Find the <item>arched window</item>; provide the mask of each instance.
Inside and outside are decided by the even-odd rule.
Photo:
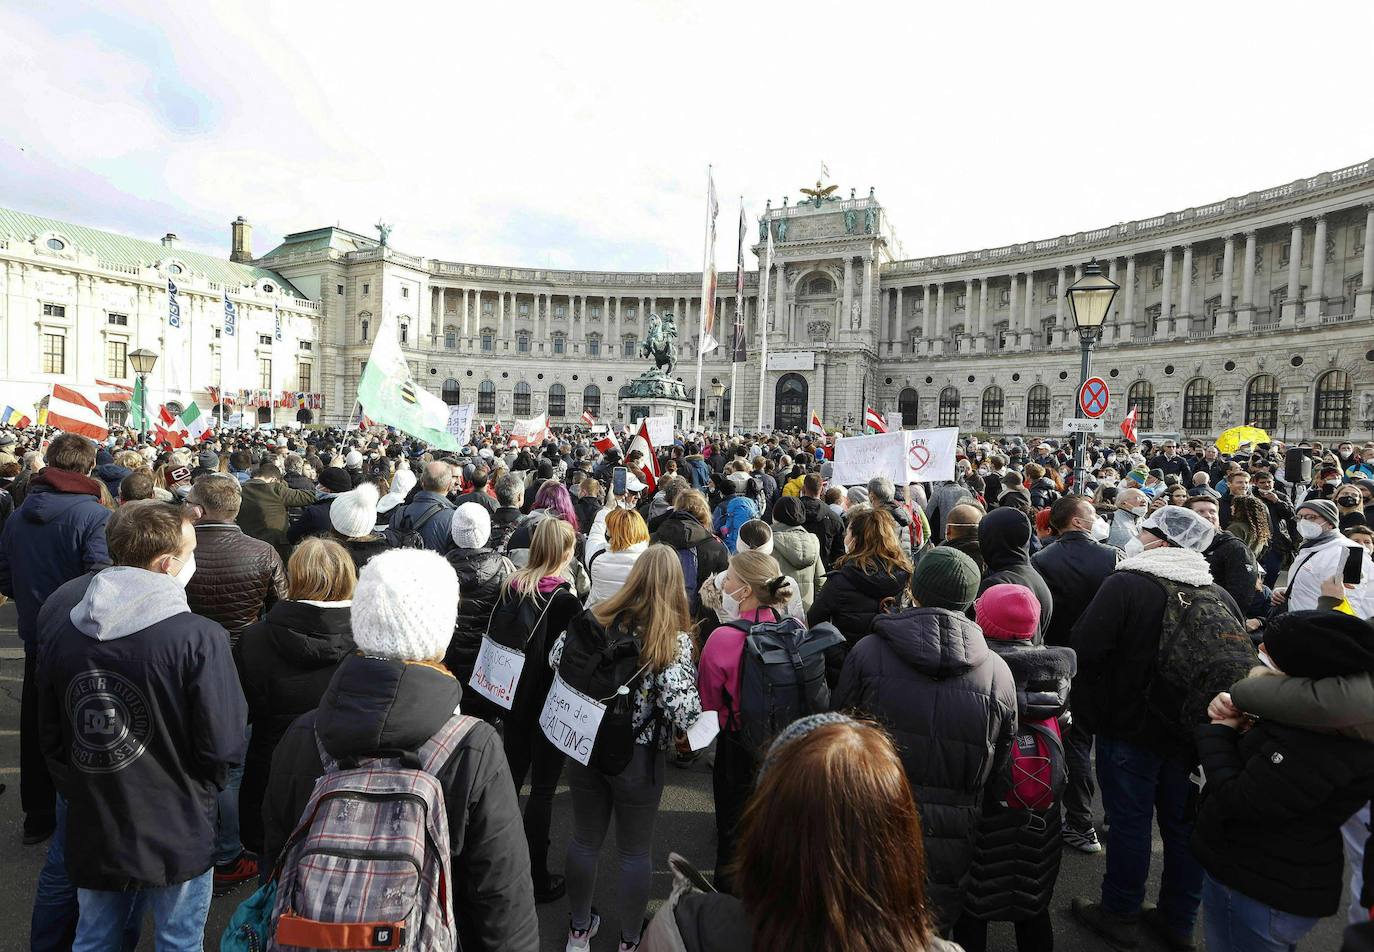
[[[484,380],[479,384],[478,399],[478,414],[494,415],[496,411],[496,389],[494,383],[489,380]]]
[[[940,393],[938,401],[938,425],[942,427],[957,426],[960,406],[960,397],[957,389],[952,387],[945,387]]]
[[[787,373],[780,377],[775,387],[774,405],[775,409],[774,428],[778,430],[800,429],[806,425],[809,385],[805,377],[796,373]]]
[[[595,385],[588,385],[583,392],[583,408],[595,417],[599,416],[601,412],[601,393],[599,387]]]
[[[556,383],[550,386],[548,393],[548,416],[553,417],[563,417],[566,412],[566,389],[562,384]]]
[[[902,416],[904,427],[915,424],[917,420],[919,408],[919,397],[917,391],[913,388],[904,388],[899,395],[898,409]]]
[[[452,325],[446,325],[444,329],[444,336],[445,348],[451,350],[457,348],[457,343],[458,335],[456,326]]]
[[[1004,407],[1004,395],[1002,389],[996,386],[989,386],[983,391],[981,406],[981,426],[984,431],[991,433],[1000,431],[1003,427]]]
[[[1343,437],[1347,436],[1351,421],[1352,392],[1347,372],[1339,370],[1331,370],[1323,374],[1317,381],[1315,393],[1313,425],[1316,429],[1323,432],[1332,431]]]
[[[1153,430],[1155,423],[1154,418],[1155,398],[1153,385],[1147,381],[1141,380],[1132,384],[1128,391],[1126,410],[1128,414],[1133,408],[1137,410],[1136,426],[1137,432],[1145,432]]]
[[[820,295],[833,294],[834,286],[828,278],[824,277],[818,277],[810,280],[807,285],[806,293]]]
[[[1186,385],[1183,397],[1183,412],[1182,425],[1185,432],[1200,431],[1207,431],[1211,429],[1214,388],[1210,380],[1206,378],[1195,378]]]
[[[530,336],[524,332],[517,335],[517,352],[522,354],[531,352],[531,345]]]
[[[1252,379],[1247,386],[1246,392],[1244,418],[1243,422],[1268,430],[1276,428],[1278,421],[1279,389],[1277,378],[1270,374],[1259,374]]]
[[[457,379],[450,377],[443,382],[441,395],[444,402],[450,405],[455,405],[461,403],[461,390],[459,382]]]
[[[514,412],[518,417],[526,417],[530,414],[531,406],[531,391],[528,382],[521,381],[514,386],[514,402],[513,406]]]
[[[1028,390],[1027,401],[1026,427],[1028,431],[1044,431],[1048,429],[1051,406],[1050,390],[1047,385],[1037,384]]]

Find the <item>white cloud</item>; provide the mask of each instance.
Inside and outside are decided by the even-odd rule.
[[[1339,36],[1366,35],[1374,15],[1364,3],[1329,4],[1295,19],[1284,5],[1043,6],[789,3],[406,4],[334,3],[172,5],[119,3],[0,14],[0,102],[0,203],[153,237],[169,230],[220,254],[227,249],[229,219],[244,213],[255,223],[260,253],[284,233],[337,222],[367,232],[380,216],[396,223],[396,246],[423,255],[482,262],[586,268],[698,269],[705,165],[713,161],[722,205],[720,265],[728,270],[737,195],[752,214],[814,180],[824,159],[844,193],[875,186],[910,255],[952,252],[1084,230],[1243,193],[1374,156],[1374,130],[1356,120],[1368,81],[1360,57],[1340,54]]]

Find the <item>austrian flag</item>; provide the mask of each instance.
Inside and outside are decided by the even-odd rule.
[[[864,421],[864,425],[874,430],[875,432],[880,434],[888,432],[887,422],[884,416],[878,411],[871,407],[866,407]]]
[[[584,410],[581,416],[581,420],[589,427],[595,425],[595,416],[588,410]]]

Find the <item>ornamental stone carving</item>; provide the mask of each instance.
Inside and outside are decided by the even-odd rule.
[[[826,340],[829,336],[831,327],[830,321],[810,321],[807,326],[808,334],[811,340],[816,341]]]

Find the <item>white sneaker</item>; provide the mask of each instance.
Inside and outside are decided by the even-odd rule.
[[[565,952],[587,952],[590,947],[591,940],[598,932],[601,920],[599,915],[593,911],[589,928],[581,931],[569,929]]]

